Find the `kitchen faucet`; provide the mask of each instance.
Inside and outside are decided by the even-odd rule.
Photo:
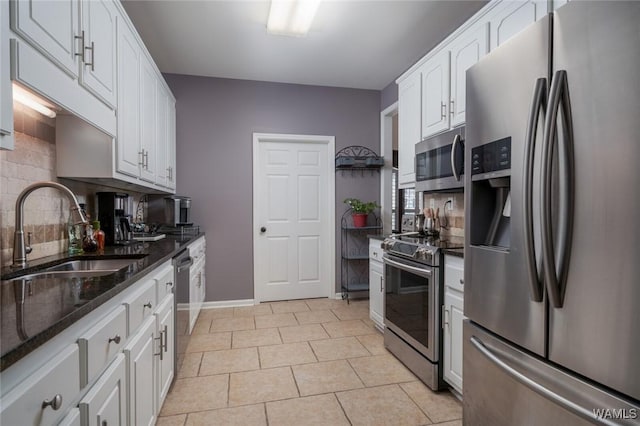
[[[25,244],[23,219],[24,209],[24,203],[27,196],[35,190],[39,188],[49,187],[58,189],[68,197],[72,205],[71,210],[75,210],[80,218],[80,222],[84,224],[89,224],[81,209],[75,196],[71,190],[62,184],[50,181],[40,181],[32,184],[25,188],[19,195],[16,202],[16,214],[14,238],[13,261],[13,267],[18,268],[24,268],[27,264],[27,254],[31,253],[32,249],[30,246],[30,238],[28,247]]]

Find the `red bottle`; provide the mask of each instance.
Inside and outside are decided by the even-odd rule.
[[[94,234],[94,239],[96,240],[98,247],[98,251],[103,251],[105,246],[105,233],[100,228],[100,223],[99,221],[95,221],[93,222]]]

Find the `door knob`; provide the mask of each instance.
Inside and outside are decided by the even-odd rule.
[[[265,228],[264,226],[260,228],[260,232],[262,233],[266,232],[267,228],[266,230],[266,226]]]

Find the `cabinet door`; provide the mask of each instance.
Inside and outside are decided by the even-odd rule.
[[[140,119],[141,139],[141,146],[143,153],[143,162],[140,175],[141,179],[151,182],[155,182],[156,174],[156,136],[157,132],[156,123],[157,93],[156,81],[157,77],[154,69],[146,55],[141,55],[140,81],[141,99],[140,107],[141,121]]]
[[[174,376],[174,351],[175,343],[174,338],[175,334],[174,325],[174,299],[172,294],[158,308],[156,315],[161,346],[157,355],[158,361],[158,382],[156,398],[156,406],[158,411],[167,395]]]
[[[154,315],[145,321],[124,349],[124,353],[126,357],[128,387],[129,395],[129,425],[153,425],[156,418],[155,392],[157,381],[155,373],[155,354],[158,350],[159,345],[156,340],[156,319]]]
[[[498,12],[490,21],[490,28],[491,50],[496,48],[547,13],[547,2],[542,0],[528,0],[526,1],[505,2],[505,7]]]
[[[82,28],[85,34],[84,61],[81,65],[80,84],[113,109],[116,104],[116,17],[117,13],[113,0],[89,0],[81,2],[82,10]]]
[[[483,56],[487,54],[489,47],[488,23],[484,22],[464,32],[458,39],[454,40],[450,47],[451,57],[451,96],[449,110],[451,119],[450,124],[453,127],[465,122],[466,98],[466,70],[479,61]]]
[[[168,120],[168,95],[161,81],[157,78],[156,82],[157,86],[157,100],[156,117],[157,133],[155,153],[157,166],[156,175],[156,184],[166,187],[169,175],[168,154],[168,129],[169,125]]]
[[[379,328],[384,329],[384,316],[383,312],[384,302],[384,292],[383,271],[383,267],[382,263],[370,258],[369,279],[370,286],[369,290],[370,298],[369,304],[370,308],[370,317]]]
[[[48,58],[67,74],[73,77],[78,77],[78,62],[76,53],[81,54],[81,41],[76,37],[81,35],[79,28],[79,0],[61,0],[57,1],[39,0],[17,0],[11,2],[12,10],[11,28]]]
[[[460,292],[453,291],[447,288],[445,291],[444,302],[444,321],[443,319],[444,335],[444,380],[450,384],[460,393],[462,393],[462,377],[463,355],[462,350],[463,342],[462,329],[464,316],[463,313],[463,296]]]
[[[176,114],[175,103],[172,97],[170,95],[167,100],[168,102],[168,138],[167,142],[168,156],[167,163],[170,170],[167,183],[167,187],[176,190]]]
[[[0,149],[14,149],[13,128],[13,119],[12,90],[10,76],[10,51],[9,46],[10,42],[9,35],[9,3],[1,0],[0,5]]]
[[[449,116],[448,112],[449,98],[450,74],[450,54],[449,50],[443,50],[425,63],[421,69],[422,73],[422,137],[424,138],[448,129],[449,127]]]
[[[126,425],[127,401],[126,374],[124,354],[119,354],[113,362],[79,403],[79,407],[81,415],[81,424],[91,426],[106,426]]]
[[[140,50],[137,41],[123,19],[117,18],[118,83],[117,138],[116,145],[117,171],[137,178],[140,172],[141,155],[140,147]]]
[[[415,144],[420,141],[421,129],[421,74],[417,71],[399,84],[398,105],[398,183],[401,188],[405,188],[415,184]]]

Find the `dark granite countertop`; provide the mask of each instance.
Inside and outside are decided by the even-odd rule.
[[[388,235],[378,234],[369,234],[366,236],[370,239],[384,241],[384,239],[388,237]]]
[[[29,267],[23,270],[17,270],[7,267],[2,269],[0,285],[0,372],[4,370],[95,309],[142,278],[161,264],[175,256],[178,252],[191,242],[205,234],[201,233],[197,235],[181,236],[169,236],[156,242],[137,242],[126,246],[106,247],[102,254],[91,253],[76,255],[61,254],[47,257],[29,262]],[[30,280],[18,279],[10,280],[26,272],[33,273],[67,260],[115,259],[125,257],[140,257],[133,264],[112,274],[97,277],[79,278],[55,278],[51,275]]]
[[[443,249],[443,253],[446,255],[450,255],[458,257],[464,258],[464,249],[462,248],[458,248],[456,249]]]

